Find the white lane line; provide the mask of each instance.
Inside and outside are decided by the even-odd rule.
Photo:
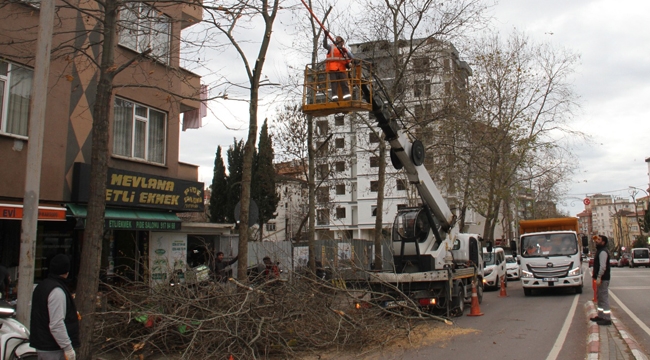
[[[551,351],[545,360],[556,360],[563,346],[573,318],[577,307],[579,296],[580,295],[576,294],[573,302],[566,319],[565,320],[562,328]]]
[[[608,289],[613,290],[650,290],[650,286],[619,286],[615,287],[611,287]]]
[[[621,309],[623,309],[632,319],[632,320],[636,322],[639,327],[643,330],[650,336],[650,328],[643,323],[629,308],[625,306],[621,300],[616,296],[614,294],[611,290],[609,294],[619,305]]]

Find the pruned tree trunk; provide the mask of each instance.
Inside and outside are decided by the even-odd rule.
[[[94,331],[94,318],[96,295],[99,284],[99,274],[101,263],[102,246],[104,234],[104,220],[106,183],[109,151],[108,147],[109,131],[109,119],[112,97],[114,70],[114,54],[116,39],[116,30],[118,7],[118,3],[114,1],[106,1],[104,13],[102,55],[95,101],[93,105],[93,113],[90,190],[87,213],[87,220],[81,254],[81,262],[78,277],[76,304],[82,318],[80,325],[81,346],[79,350],[79,360],[92,359],[92,339]]]

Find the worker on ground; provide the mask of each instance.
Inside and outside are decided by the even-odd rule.
[[[220,251],[217,253],[213,270],[215,277],[217,282],[226,282],[228,278],[229,273],[226,268],[231,265],[238,261],[238,255],[233,258],[232,260],[228,261],[224,261],[224,253]]]
[[[350,91],[347,80],[347,70],[350,65],[350,61],[353,57],[352,53],[344,47],[345,41],[341,36],[336,36],[334,45],[328,44],[328,32],[326,29],[323,41],[323,47],[328,50],[326,61],[326,70],[329,75],[329,78],[331,85],[332,96],[331,101],[338,101],[338,87],[341,86],[343,100],[350,100],[351,98]]]
[[[609,296],[608,292],[610,281],[610,274],[609,253],[607,247],[608,240],[606,236],[602,235],[595,235],[592,239],[595,243],[597,251],[593,265],[593,279],[596,280],[597,290],[597,305],[598,315],[590,320],[600,325],[608,326],[612,324],[611,319],[611,312],[609,304]]]

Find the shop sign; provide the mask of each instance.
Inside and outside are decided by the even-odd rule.
[[[47,207],[39,206],[38,211],[38,220],[43,221],[65,221],[66,212],[66,208]],[[0,204],[0,219],[17,220],[22,220],[23,214],[23,206],[18,204]]]
[[[151,220],[139,220],[117,219],[105,219],[105,227],[109,229],[118,230],[133,230],[156,231],[170,231],[179,230],[181,227],[181,222]]]
[[[180,211],[204,211],[204,183],[166,177],[123,170],[108,168],[105,199],[107,205],[117,205],[127,207],[139,207]],[[87,203],[89,195],[90,171],[90,164],[75,163],[74,168],[72,196],[72,202]]]

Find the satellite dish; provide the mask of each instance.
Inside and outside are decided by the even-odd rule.
[[[249,213],[248,226],[250,227],[254,225],[258,222],[259,218],[259,209],[257,205],[252,198],[249,205]],[[235,219],[238,223],[240,222],[241,202],[240,200],[236,205],[234,211],[234,215]]]

